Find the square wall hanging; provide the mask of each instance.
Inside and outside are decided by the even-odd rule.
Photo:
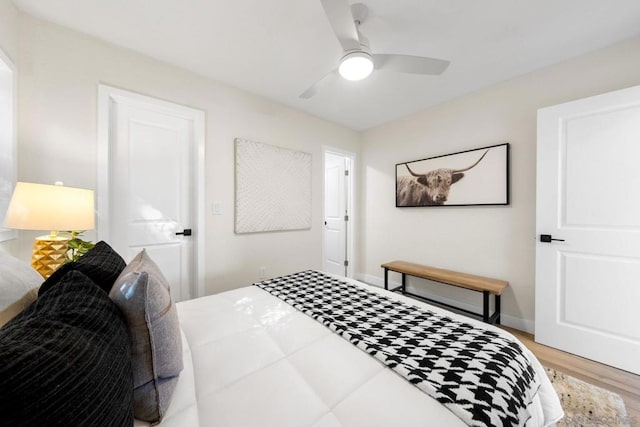
[[[307,229],[311,228],[311,170],[312,158],[311,154],[238,138],[235,138],[235,233],[246,233]]]

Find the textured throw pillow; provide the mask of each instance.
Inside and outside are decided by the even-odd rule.
[[[116,306],[102,290],[85,275],[72,270],[58,283],[26,309],[0,329],[0,413],[2,425],[55,426],[131,426],[133,422],[132,399],[132,377],[129,342],[123,317]]]
[[[0,310],[3,310],[23,297],[30,290],[38,287],[42,284],[43,280],[42,276],[38,273],[26,262],[0,251]]]
[[[106,242],[100,240],[88,253],[83,256],[76,262],[70,262],[63,265],[58,269],[44,282],[40,288],[39,295],[43,295],[48,290],[70,271],[80,271],[88,277],[108,294],[113,284],[125,267],[126,263],[119,254],[112,249]]]
[[[139,419],[153,423],[159,422],[165,414],[177,383],[179,374],[183,368],[181,335],[176,309],[170,298],[169,284],[156,265],[143,249],[128,265],[117,280],[109,295],[125,315],[131,345],[134,388],[134,416]]]

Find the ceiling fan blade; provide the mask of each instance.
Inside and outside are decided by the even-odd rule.
[[[338,70],[334,69],[327,74],[322,78],[315,83],[301,94],[300,93],[299,98],[304,99],[308,99],[312,97],[320,90],[325,87],[337,78],[337,71]]]
[[[440,59],[407,55],[393,54],[373,54],[374,64],[375,68],[395,71],[404,73],[434,75],[438,75],[444,72],[449,65],[450,61]]]
[[[350,50],[360,49],[360,44],[357,30],[348,0],[321,0],[322,5],[337,38],[345,51]]]

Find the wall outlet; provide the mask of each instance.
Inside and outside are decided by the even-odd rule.
[[[261,281],[266,279],[267,278],[266,273],[266,267],[262,266],[260,266],[258,270],[258,280],[260,280]]]

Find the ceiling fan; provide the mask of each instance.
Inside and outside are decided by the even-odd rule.
[[[405,73],[429,75],[439,75],[449,66],[450,61],[434,58],[397,54],[383,54],[371,52],[368,39],[361,34],[359,27],[364,21],[368,15],[368,7],[360,2],[350,6],[347,0],[320,0],[335,34],[343,49],[343,55],[338,66],[298,96],[303,99],[308,99],[315,95],[320,87],[339,75],[348,80],[361,80],[369,76],[374,69],[378,70],[382,69]]]

